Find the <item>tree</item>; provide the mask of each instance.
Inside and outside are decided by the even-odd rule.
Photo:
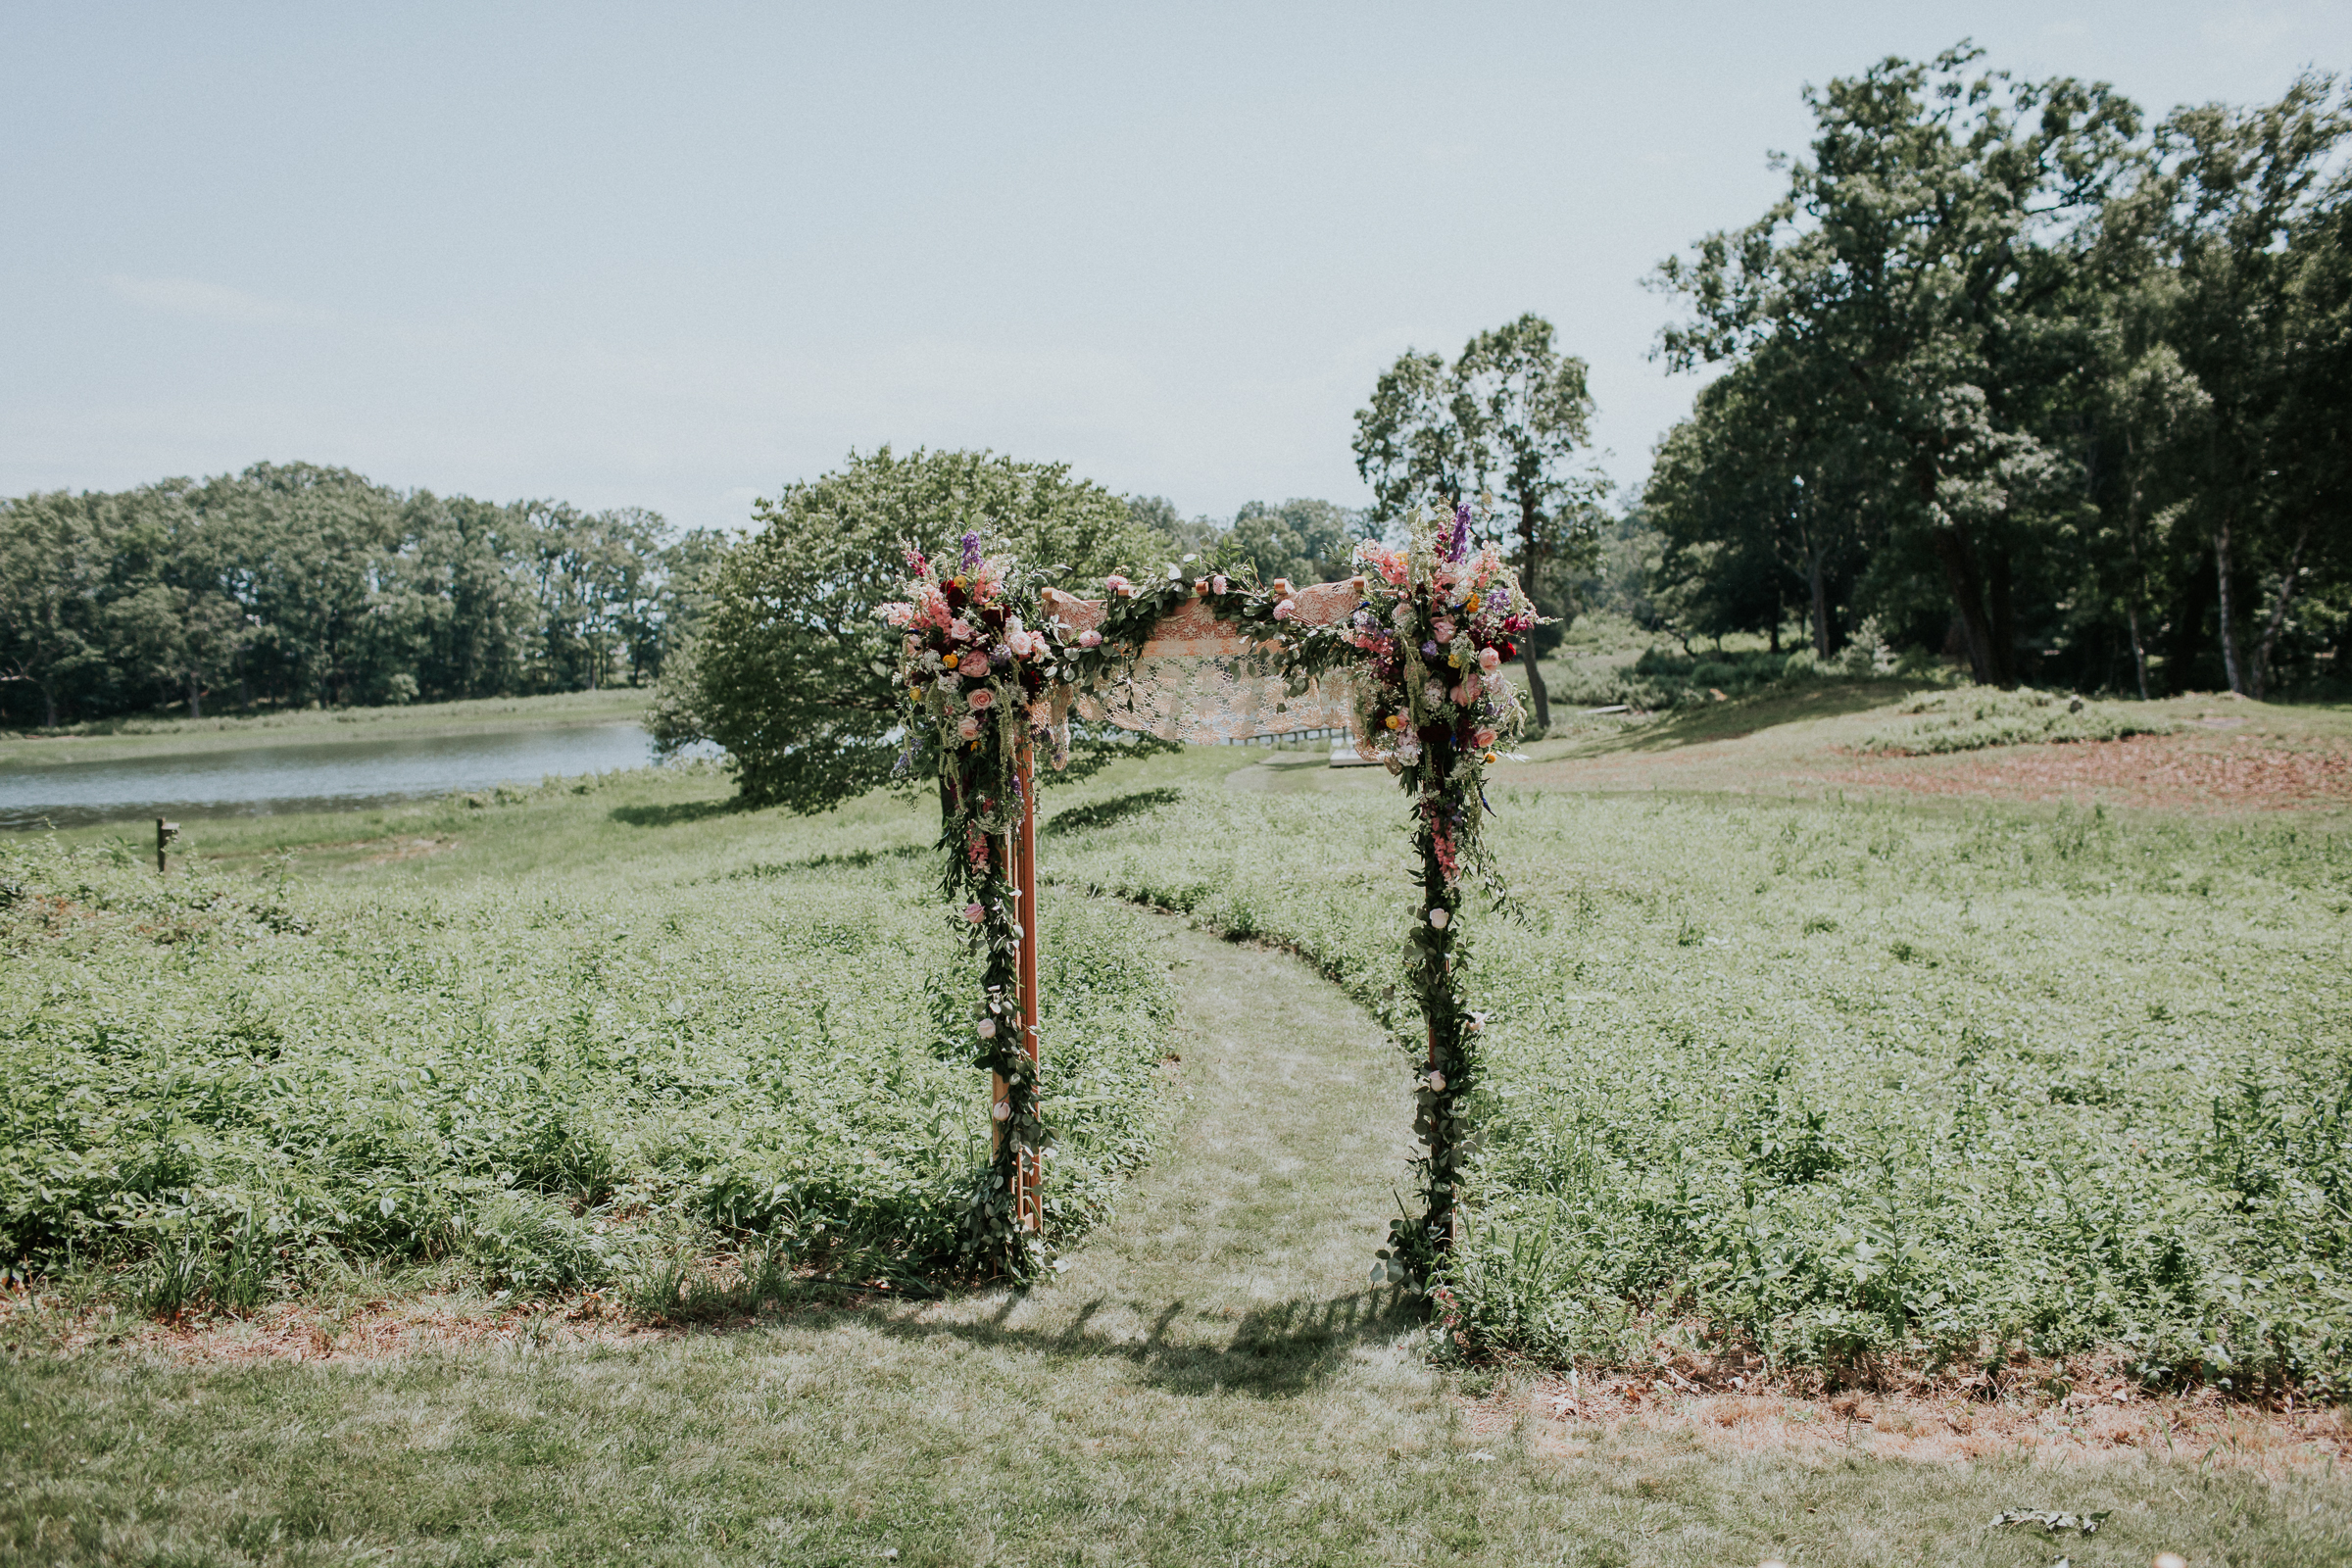
[[[256,627],[254,651],[284,697],[298,703],[339,704],[371,694],[384,662],[401,656],[399,628],[387,622],[379,597],[402,538],[400,497],[349,470],[303,464],[261,464],[191,489],[187,498],[232,540],[240,568],[232,574],[233,590]]]
[[[1928,556],[1940,572],[1978,681],[2008,686],[2018,681],[2016,590],[2034,525],[2069,477],[2064,458],[2046,441],[2052,387],[2066,364],[2054,323],[2079,295],[2092,236],[2087,224],[2129,171],[2138,111],[2107,87],[2066,79],[2017,84],[2004,72],[1970,74],[1982,52],[1964,44],[1924,65],[1893,59],[1805,96],[1818,124],[1809,159],[1791,163],[1788,194],[1748,228],[1707,236],[1692,259],[1662,263],[1658,281],[1687,302],[1691,318],[1662,334],[1661,349],[1673,368],[1752,358],[1771,346],[1811,368],[1816,384],[1851,401],[1898,464],[1884,513],[1896,550]]]
[[[1301,584],[1340,580],[1354,571],[1352,550],[1363,532],[1356,514],[1333,502],[1295,498],[1277,507],[1254,501],[1244,504],[1232,523],[1212,542],[1220,560],[1234,566],[1246,562],[1253,565],[1261,583],[1280,577]]]
[[[1132,521],[1166,540],[1171,554],[1179,557],[1205,553],[1224,532],[1210,517],[1183,518],[1171,501],[1164,497],[1133,495],[1125,498]]]
[[[29,684],[40,696],[45,729],[58,726],[63,702],[77,688],[102,687],[110,665],[100,604],[121,525],[119,503],[107,496],[51,491],[0,503],[0,680]]]
[[[1136,522],[1124,501],[1057,465],[1026,464],[981,452],[915,452],[900,458],[886,446],[814,480],[795,482],[754,508],[761,529],[723,558],[704,628],[657,709],[662,740],[671,748],[700,735],[724,747],[745,802],[815,812],[888,782],[901,748],[891,675],[897,658],[894,636],[873,613],[903,582],[906,547],[944,556],[967,530],[1038,566],[1064,565],[1081,585],[1113,570],[1154,567],[1165,557],[1166,541]]]
[[[1593,405],[1588,391],[1586,362],[1555,350],[1551,323],[1530,313],[1501,327],[1475,335],[1450,367],[1439,355],[1408,351],[1377,380],[1370,404],[1357,412],[1353,448],[1359,474],[1375,489],[1375,517],[1384,522],[1434,497],[1452,508],[1480,495],[1493,495],[1513,516],[1512,562],[1530,598],[1560,621],[1550,642],[1562,635],[1575,606],[1543,595],[1547,567],[1571,556],[1589,556],[1596,537],[1598,483],[1568,471],[1567,463],[1588,441]],[[1531,636],[1520,644],[1539,733],[1548,728],[1548,697],[1538,666],[1543,640]]]
[[[2352,119],[2330,103],[2332,79],[2306,74],[2277,103],[2243,111],[2211,104],[2178,111],[2158,129],[2157,244],[2173,274],[2167,339],[2209,405],[2196,429],[2201,450],[2195,499],[2213,551],[2220,654],[2231,691],[2261,697],[2278,630],[2300,583],[2317,517],[2307,506],[2288,516],[2279,481],[2297,438],[2294,388],[2316,342],[2297,354],[2297,280],[2309,249],[2298,255],[2297,235],[2325,223],[2321,203],[2330,154],[2352,127]],[[2253,664],[2243,656],[2238,578],[2258,561],[2276,573],[2275,611]]]

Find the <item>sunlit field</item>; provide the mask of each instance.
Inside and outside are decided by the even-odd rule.
[[[1470,1222],[1438,1309],[1363,1279],[1410,1177],[1406,1080],[1417,1023],[1399,1008],[1406,836],[1392,781],[1307,754],[1214,749],[1126,765],[1044,802],[1057,1273],[1023,1295],[971,1286],[958,1269],[957,1208],[984,1149],[983,1083],[956,1047],[955,944],[931,884],[932,808],[883,796],[817,819],[734,809],[715,769],[652,771],[389,809],[191,824],[190,858],[167,879],[104,827],[6,843],[7,1226],[24,1289],[6,1319],[7,1550],[91,1561],[803,1561],[1111,1558],[1638,1562],[2048,1562],[2047,1539],[1984,1523],[2007,1507],[2113,1508],[2093,1550],[2315,1564],[2341,1560],[2352,1524],[2331,1481],[2352,1313],[2342,1282],[2348,842],[2327,812],[2165,814],[1817,790],[1762,797],[1561,787],[1561,770],[1622,765],[1629,732],[1593,723],[1498,775],[1493,802],[1516,906],[1470,922],[1488,1053]],[[1825,721],[1839,735],[1901,720],[1892,702]],[[1804,750],[1788,723],[1717,745]]]

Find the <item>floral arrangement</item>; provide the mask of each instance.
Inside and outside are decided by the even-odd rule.
[[[977,1268],[1027,1278],[1045,1261],[1044,1236],[1022,1222],[1018,1177],[1024,1165],[1040,1170],[1051,1139],[1042,1119],[1036,1065],[1024,1042],[1017,960],[1026,918],[1013,874],[1011,840],[1023,810],[1022,751],[1049,752],[1058,767],[1067,758],[1067,726],[1056,721],[1054,692],[1078,679],[1077,649],[1057,624],[1038,621],[1040,581],[1007,560],[986,558],[978,534],[966,532],[955,567],[944,569],[910,548],[905,600],[882,605],[877,613],[904,636],[898,674],[907,730],[902,768],[926,750],[936,756],[942,807],[943,892],[956,908],[956,926],[981,959],[983,998],[972,1018],[974,1061],[1004,1086],[991,1110],[1000,1131],[992,1163],[971,1200],[966,1250]]]
[[[1484,772],[1525,720],[1517,695],[1500,672],[1538,617],[1492,545],[1472,550],[1471,512],[1465,505],[1450,514],[1416,514],[1408,547],[1397,551],[1369,541],[1357,548],[1362,599],[1344,634],[1353,651],[1355,717],[1360,744],[1381,756],[1412,799],[1420,862],[1414,879],[1425,895],[1405,960],[1428,1029],[1428,1062],[1417,1083],[1415,1130],[1428,1152],[1422,1162],[1424,1212],[1419,1222],[1396,1221],[1373,1273],[1396,1283],[1425,1279],[1434,1256],[1450,1245],[1463,1142],[1463,1105],[1478,1077],[1474,1046],[1484,1015],[1470,1009],[1462,981],[1461,880],[1472,872],[1502,902],[1506,893],[1483,836]]]

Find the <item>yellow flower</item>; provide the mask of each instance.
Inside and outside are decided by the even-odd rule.
[[[1386,717],[1386,727],[1392,730],[1401,729],[1403,721],[1401,715],[1396,713],[1392,713]]]
[[[944,656],[942,662],[947,668],[952,669],[957,667],[960,656],[953,652]]]
[[[1478,612],[1482,602],[1481,596],[1473,592],[1464,602],[1464,607],[1467,612],[1474,614]]]
[[[911,702],[920,704],[925,695],[925,689],[920,687],[908,687],[908,697]]]
[[[1448,664],[1455,667],[1459,667],[1461,662],[1460,655],[1456,654],[1449,654],[1447,660]]]
[[[1488,764],[1492,764],[1497,761],[1497,757],[1495,753],[1489,751],[1484,755],[1483,761]]]

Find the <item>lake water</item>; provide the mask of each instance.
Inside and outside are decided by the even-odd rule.
[[[574,775],[646,766],[653,760],[650,735],[636,723],[614,723],[442,736],[247,746],[236,750],[28,767],[9,765],[0,753],[0,828],[62,827],[111,819],[161,816],[195,817],[349,808],[492,787],[501,783],[534,784],[547,775]]]

